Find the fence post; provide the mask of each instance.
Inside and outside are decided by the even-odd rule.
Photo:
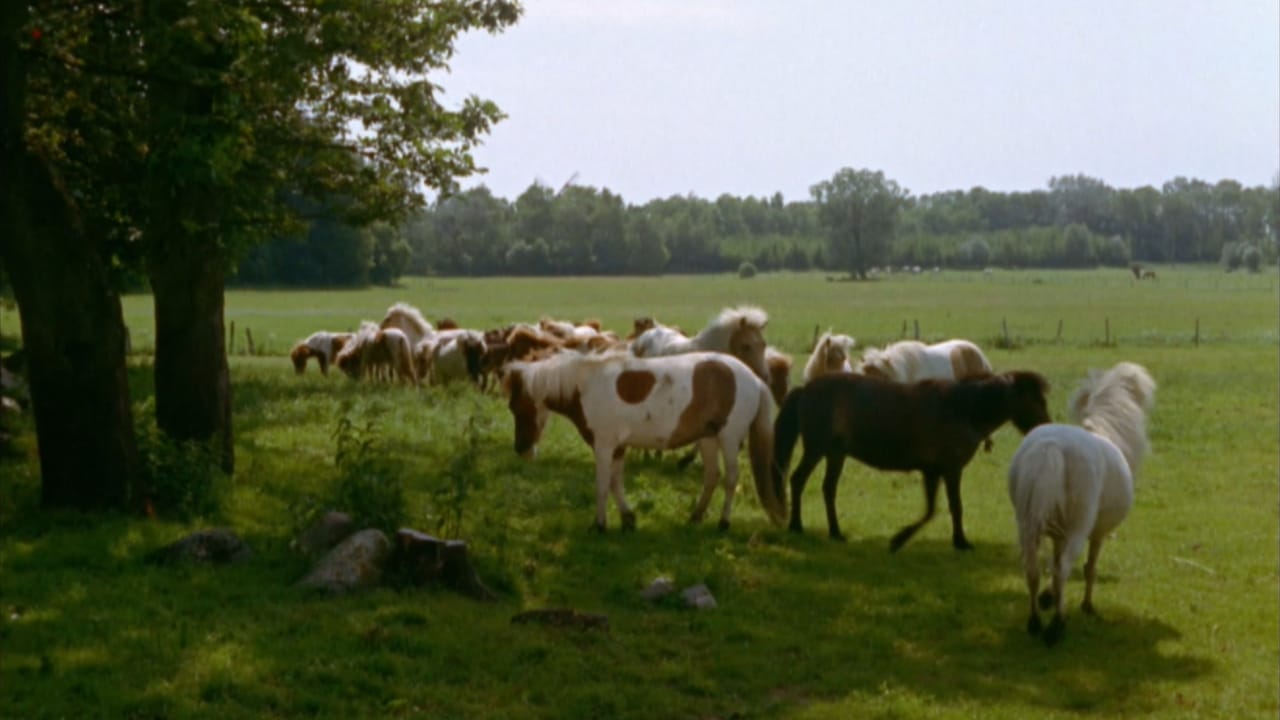
[[[234,354],[235,348],[235,323],[233,319],[230,323],[230,331],[228,337],[228,355]]]
[[[1060,317],[1057,328],[1057,332],[1055,338],[1055,342],[1060,341],[1061,339],[1063,327],[1063,321]]]
[[[1104,317],[1104,345],[1111,345],[1110,335],[1109,328],[1109,317]]]
[[[913,320],[914,328],[914,339],[918,341],[920,338],[920,334],[918,318]]]
[[[900,336],[901,337],[905,338],[907,333],[907,320],[904,319]]]
[[[1200,321],[1198,317],[1195,320],[1195,333],[1193,339],[1194,346],[1198,348],[1200,341]]]
[[[250,328],[246,327],[245,329],[247,341],[248,354],[252,356],[256,354],[253,340]]]
[[[1003,340],[1006,348],[1012,347],[1011,346],[1007,324],[1007,319],[1002,318],[1002,326]]]

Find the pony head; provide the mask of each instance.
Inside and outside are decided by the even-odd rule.
[[[549,413],[546,403],[534,397],[524,375],[529,363],[520,362],[508,365],[503,378],[503,389],[508,397],[508,406],[513,418],[515,427],[514,450],[521,457],[528,460],[536,457],[536,447],[542,435]]]
[[[297,374],[303,374],[307,361],[311,354],[310,349],[304,340],[294,345],[290,352],[290,358]]]
[[[657,323],[655,319],[651,316],[636,317],[633,321],[633,331],[626,339],[631,340],[637,338],[646,331],[655,327]]]
[[[1030,371],[1011,371],[998,376],[1008,383],[1010,407],[1010,420],[1018,429],[1024,435],[1037,426],[1051,422],[1047,404],[1047,397],[1050,387],[1048,380],[1038,373]]]
[[[769,379],[769,372],[765,358],[766,341],[764,335],[764,329],[768,322],[768,315],[764,310],[750,305],[734,308],[725,308],[704,332],[712,335],[727,334],[727,353],[736,357],[753,370],[760,379],[767,383]]]

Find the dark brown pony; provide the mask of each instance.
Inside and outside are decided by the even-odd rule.
[[[780,489],[798,435],[804,438],[803,456],[790,481],[792,494],[790,530],[801,533],[801,497],[806,481],[821,459],[827,460],[823,488],[830,537],[843,541],[835,511],[836,487],[847,455],[881,470],[922,471],[926,504],[924,517],[896,532],[890,543],[891,552],[899,549],[933,516],[939,479],[944,480],[953,526],[952,543],[958,549],[972,549],[963,531],[960,491],[961,473],[985,438],[1008,420],[1024,434],[1038,425],[1050,422],[1046,401],[1048,382],[1042,375],[1027,371],[1017,371],[960,381],[930,380],[905,384],[845,373],[822,376],[788,394],[775,423],[775,464],[772,484]]]

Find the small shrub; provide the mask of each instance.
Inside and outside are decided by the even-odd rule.
[[[755,265],[748,261],[743,261],[738,268],[738,277],[744,279],[751,278],[757,275],[757,269]]]
[[[221,468],[217,441],[175,441],[160,431],[155,422],[153,398],[135,406],[135,431],[139,452],[143,462],[143,476],[136,491],[142,504],[163,515],[171,515],[184,520],[199,516],[213,515],[219,511],[227,492],[228,478]]]
[[[1246,245],[1240,254],[1240,260],[1242,265],[1249,271],[1255,273],[1260,271],[1262,260],[1262,254],[1258,247],[1254,245]]]
[[[338,474],[330,491],[326,508],[316,507],[316,512],[331,508],[348,512],[358,527],[373,527],[392,533],[403,525],[407,515],[407,505],[404,484],[398,463],[389,457],[379,440],[375,425],[371,420],[359,429],[350,419],[344,416],[339,421],[333,435],[336,444],[335,459]]]

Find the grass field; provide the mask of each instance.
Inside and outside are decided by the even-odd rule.
[[[828,282],[818,274],[606,279],[407,279],[400,288],[350,291],[228,293],[226,318],[238,328],[231,360],[238,464],[220,513],[183,522],[40,511],[33,439],[21,443],[22,456],[0,461],[0,717],[782,717],[1155,717],[1274,718],[1280,710],[1280,410],[1280,304],[1275,273],[1227,276],[1215,268],[1159,268],[1160,280],[1135,283],[1124,271],[952,273],[898,276],[867,283]],[[849,543],[827,541],[818,482],[808,485],[803,537],[769,525],[745,481],[729,532],[685,523],[700,482],[698,469],[676,470],[673,457],[628,462],[627,491],[640,516],[637,533],[589,534],[594,505],[590,454],[566,421],[554,420],[533,464],[513,456],[511,419],[502,400],[463,387],[419,390],[354,384],[339,376],[293,375],[283,354],[292,342],[317,329],[342,329],[381,315],[397,299],[476,328],[549,316],[593,318],[624,332],[638,314],[697,330],[722,306],[751,301],[770,311],[769,340],[797,357],[796,378],[815,327],[838,329],[874,345],[918,332],[926,340],[965,336],[984,345],[997,369],[1037,369],[1051,380],[1054,419],[1064,420],[1066,397],[1087,369],[1129,360],[1146,365],[1160,385],[1151,423],[1152,454],[1139,477],[1135,510],[1102,553],[1095,600],[1101,620],[1077,611],[1084,587],[1078,570],[1067,588],[1070,610],[1064,644],[1051,649],[1025,635],[1025,600],[1004,473],[1020,438],[1006,426],[965,471],[965,519],[973,553],[954,552],[944,511],[898,554],[888,554],[888,537],[921,511],[920,479],[846,465],[838,510]],[[372,425],[379,447],[407,485],[411,526],[465,537],[499,602],[481,605],[444,590],[382,590],[333,600],[294,587],[308,565],[288,549],[301,510],[335,478],[333,432],[340,417]],[[217,568],[157,568],[140,561],[145,552],[212,524],[235,528],[258,553],[249,564]],[[509,618],[523,609],[558,606],[609,615],[607,634],[513,625]],[[134,348],[132,379],[137,403],[149,396],[150,298],[131,295],[124,302]],[[682,587],[705,581],[720,604],[708,612],[641,600],[639,590],[662,573]],[[15,333],[16,313],[2,311],[0,330]],[[458,464],[468,440],[479,456]],[[246,355],[246,327],[259,354]]]

